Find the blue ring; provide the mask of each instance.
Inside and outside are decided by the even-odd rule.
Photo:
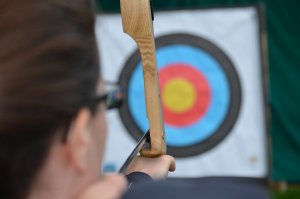
[[[165,125],[165,129],[168,145],[176,147],[184,147],[198,143],[213,135],[224,120],[228,111],[230,103],[230,92],[228,79],[220,64],[209,54],[201,49],[186,45],[171,45],[162,47],[157,50],[157,61],[158,69],[166,67],[170,64],[181,63],[187,64],[194,67],[205,76],[211,89],[211,101],[208,110],[201,119],[191,125],[180,128],[168,125]],[[139,62],[132,74],[128,86],[128,104],[130,112],[140,129],[145,132],[149,129],[146,114],[144,94],[144,84],[141,61]]]

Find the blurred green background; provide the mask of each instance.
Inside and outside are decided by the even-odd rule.
[[[271,107],[271,126],[270,131],[272,151],[272,157],[270,178],[274,182],[285,182],[295,184],[300,184],[300,104],[300,10],[300,1],[296,0],[153,0],[153,6],[155,11],[162,10],[168,10],[198,8],[248,5],[257,4],[262,4],[265,9],[265,14],[266,26],[268,33],[268,47],[269,75],[270,79],[268,100]],[[101,12],[119,12],[120,9],[119,0],[98,0],[98,6]],[[300,188],[296,186],[292,186],[288,191],[282,192],[274,192],[275,198],[282,199],[300,199]]]

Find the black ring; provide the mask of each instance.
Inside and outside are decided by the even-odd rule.
[[[159,37],[155,40],[157,50],[158,49],[165,46],[182,44],[191,46],[202,49],[216,59],[224,71],[228,80],[230,89],[230,99],[231,97],[229,108],[226,116],[224,120],[217,130],[208,138],[202,141],[187,147],[179,147],[167,146],[167,153],[175,157],[187,157],[203,153],[211,149],[221,142],[229,133],[233,127],[238,117],[240,110],[242,98],[240,80],[233,64],[226,54],[212,42],[200,37],[188,34],[180,34],[172,34]],[[144,133],[135,122],[129,110],[128,103],[128,98],[126,94],[123,106],[118,110],[122,121],[131,136],[138,141]],[[135,68],[141,60],[138,48],[127,61],[120,75],[119,80],[120,85],[124,88],[126,93],[127,93],[130,78]]]

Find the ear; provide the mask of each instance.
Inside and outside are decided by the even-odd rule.
[[[87,166],[87,157],[88,149],[91,140],[89,130],[89,125],[91,117],[91,112],[87,109],[81,109],[72,123],[68,133],[68,136],[66,144],[66,148],[71,166],[77,171],[81,173],[84,172]]]

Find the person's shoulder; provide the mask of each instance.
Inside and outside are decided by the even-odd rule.
[[[218,199],[222,198],[223,199],[270,199],[268,191],[266,187],[255,184],[232,182],[228,182],[217,180],[198,179],[200,180],[171,180],[155,182],[144,184],[137,186],[133,189],[128,190],[124,195],[122,199],[164,199],[168,198],[177,199]]]

